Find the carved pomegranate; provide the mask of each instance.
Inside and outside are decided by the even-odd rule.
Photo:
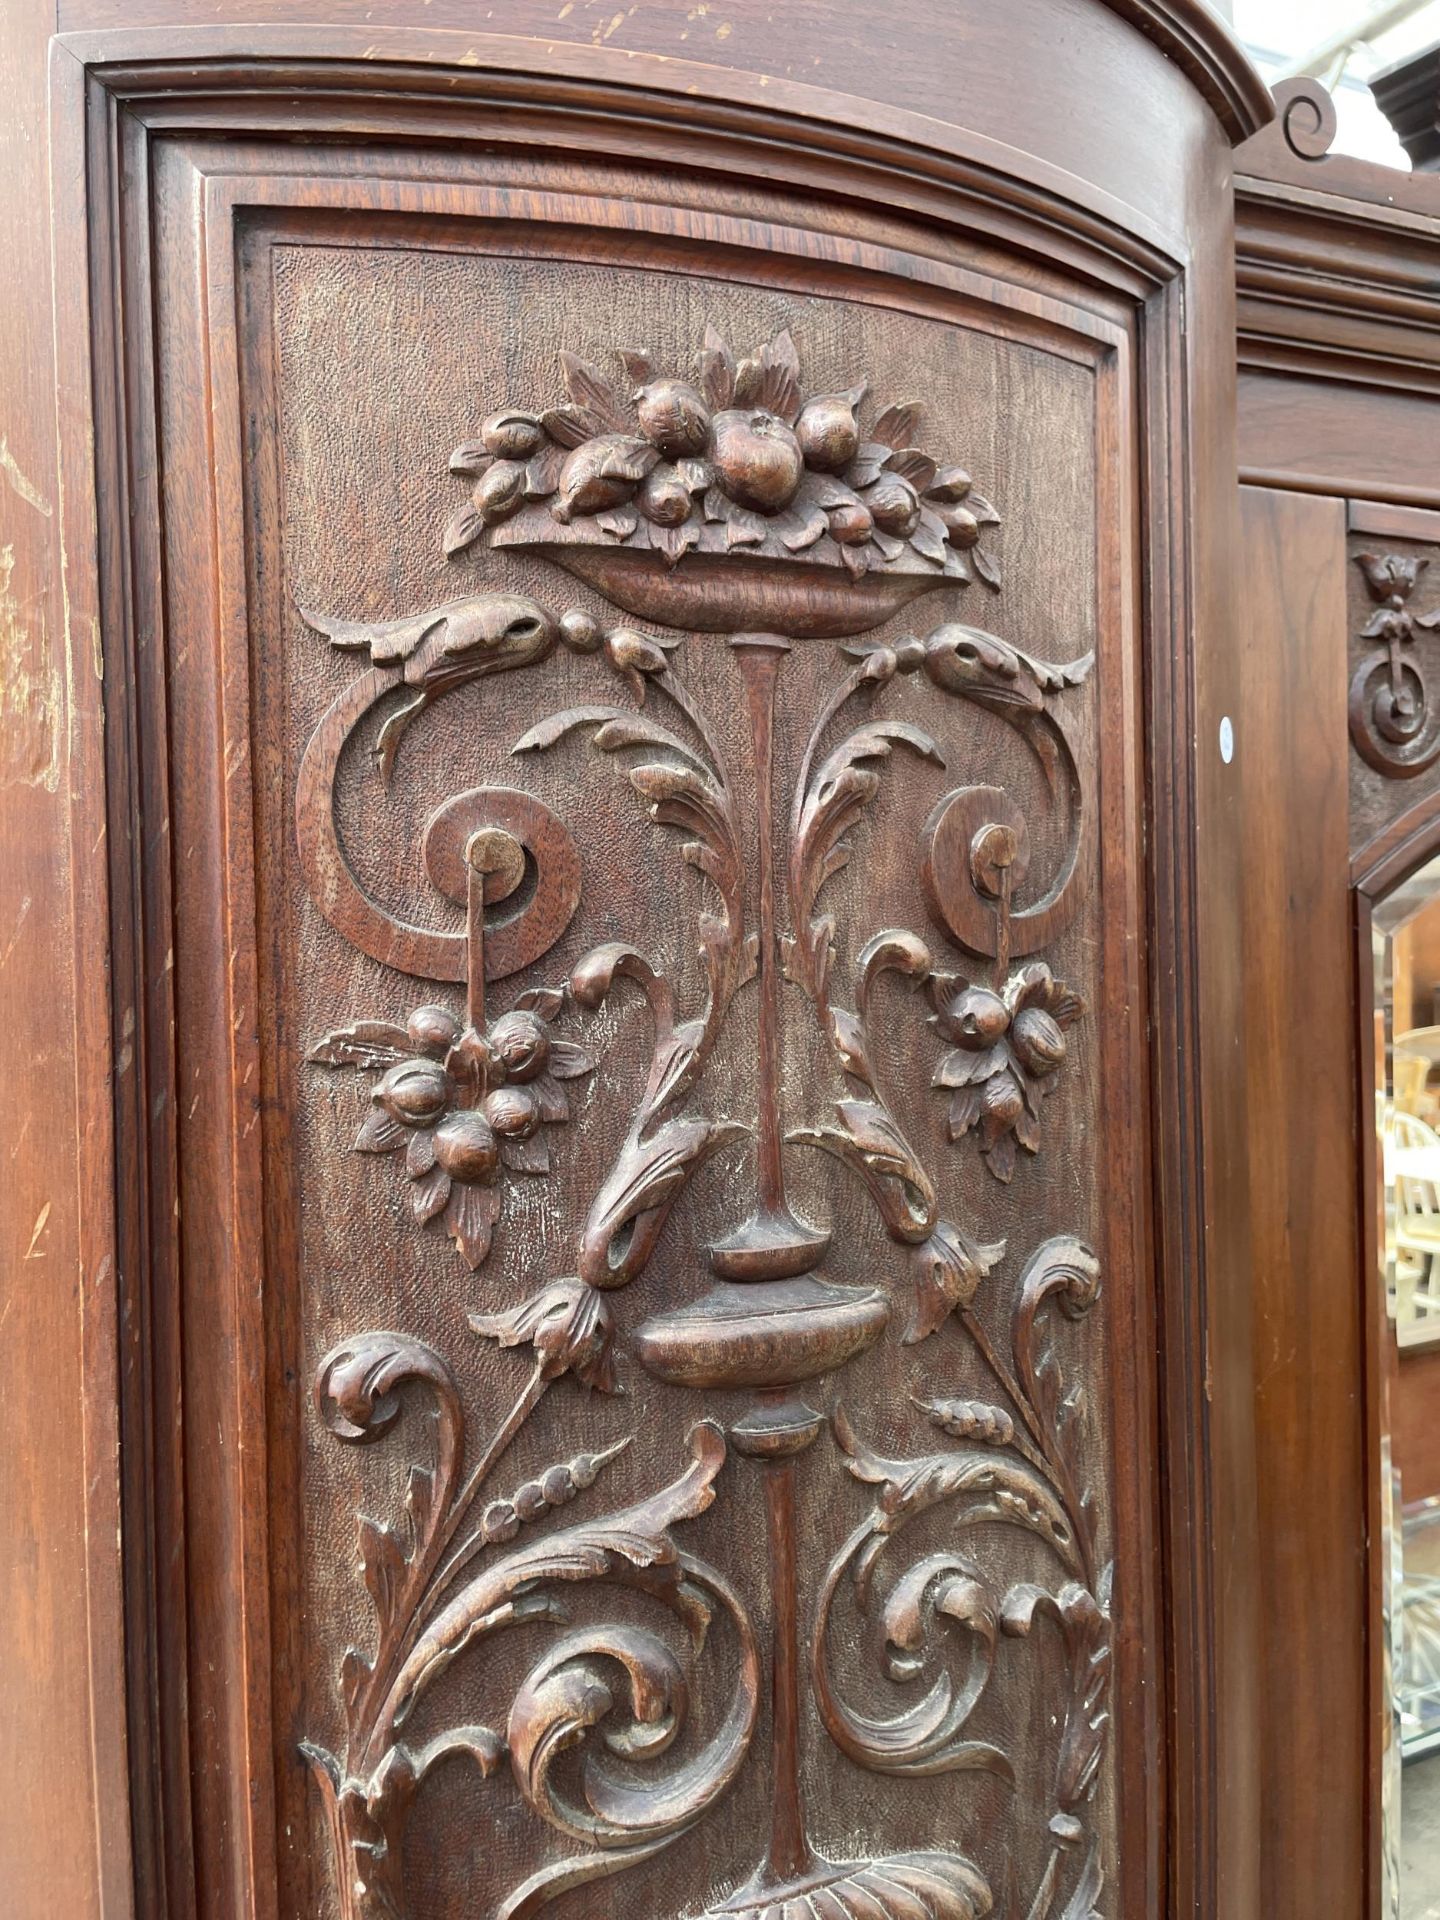
[[[996,1044],[1006,1033],[1009,1023],[1009,1014],[1001,997],[988,989],[972,986],[964,989],[952,1001],[946,1011],[946,1026],[962,1044],[987,1047]]]
[[[687,382],[672,377],[650,383],[639,390],[635,397],[638,418],[643,431],[652,444],[668,457],[675,458],[702,453],[708,444],[711,422],[709,413],[699,393]]]
[[[1041,1008],[1027,1007],[1018,1012],[1013,1024],[1012,1038],[1016,1053],[1022,1062],[1033,1074],[1045,1074],[1055,1071],[1065,1059],[1067,1048],[1065,1035],[1053,1017]]]
[[[489,1038],[492,1052],[510,1080],[524,1082],[537,1077],[548,1064],[550,1048],[545,1024],[534,1012],[518,1008],[500,1017],[490,1031]]]
[[[407,1022],[407,1033],[412,1043],[423,1052],[444,1052],[454,1045],[461,1035],[461,1023],[457,1016],[446,1007],[435,1005],[424,1005],[412,1012]]]
[[[440,1167],[454,1179],[472,1183],[488,1182],[494,1175],[499,1165],[499,1143],[495,1131],[483,1113],[473,1110],[464,1110],[448,1115],[436,1129],[433,1137],[436,1160]]]
[[[396,1120],[407,1126],[426,1126],[444,1112],[452,1093],[451,1080],[442,1065],[428,1059],[401,1061],[389,1068],[375,1088],[372,1098]]]
[[[817,472],[839,472],[847,466],[858,450],[859,430],[855,410],[864,389],[858,388],[847,392],[816,397],[808,402],[798,417],[795,432],[806,465]]]
[[[775,511],[789,504],[798,487],[804,464],[798,439],[789,427],[773,413],[760,409],[726,411],[716,416],[713,425],[713,458],[723,491],[740,505],[762,511]]]
[[[508,1139],[523,1140],[532,1137],[540,1123],[539,1103],[534,1093],[523,1085],[503,1087],[487,1096],[482,1110],[496,1134]]]

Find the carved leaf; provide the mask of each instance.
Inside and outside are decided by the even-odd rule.
[[[911,1520],[938,1505],[963,1496],[971,1497],[959,1523],[974,1524],[981,1520],[1003,1518],[1036,1533],[1053,1547],[1067,1568],[1078,1572],[1078,1558],[1070,1524],[1051,1486],[1024,1462],[988,1449],[966,1449],[908,1460],[885,1459],[860,1442],[842,1408],[833,1415],[834,1430],[852,1477],[879,1490],[872,1530],[877,1536],[893,1535]]]
[[[786,1889],[758,1899],[754,1905],[726,1905],[723,1920],[979,1920],[991,1910],[991,1894],[979,1871],[959,1857],[936,1852],[920,1852],[846,1866],[797,1896]],[[722,1920],[721,1913],[711,1913],[705,1920]]]
[[[1039,1613],[1051,1615],[1060,1628],[1070,1674],[1070,1693],[1056,1776],[1056,1800],[1062,1814],[1072,1815],[1093,1795],[1107,1738],[1111,1668],[1109,1618],[1088,1588],[1077,1582],[1068,1582],[1056,1593],[1030,1583],[1015,1585],[1006,1596],[1000,1616],[1005,1634],[1020,1637],[1029,1635]]]
[[[549,1070],[559,1080],[582,1077],[595,1071],[596,1061],[590,1052],[576,1043],[564,1040],[552,1039],[550,1043]]]
[[[909,446],[913,439],[919,421],[921,409],[918,403],[907,402],[888,406],[881,411],[872,428],[872,439],[890,449],[898,451]]]
[[[801,551],[817,542],[827,531],[828,523],[825,513],[817,505],[803,509],[797,508],[783,517],[779,524],[779,531],[783,544],[792,552]]]
[[[311,1047],[304,1056],[307,1063],[336,1067],[353,1067],[365,1070],[382,1069],[412,1056],[414,1049],[404,1025],[390,1022],[365,1020],[333,1031]]]
[[[845,475],[847,482],[853,489],[862,490],[873,484],[887,467],[893,457],[895,449],[877,438],[861,444]]]
[[[443,550],[448,558],[464,551],[484,534],[485,523],[471,502],[467,501],[451,517],[445,527],[442,538]]]
[[[841,1160],[864,1180],[892,1238],[909,1244],[925,1238],[935,1223],[936,1198],[932,1182],[891,1114],[878,1101],[844,1100],[835,1103],[841,1128],[796,1129],[786,1137],[794,1144],[816,1147]]]
[[[538,1132],[525,1139],[514,1139],[501,1141],[501,1161],[507,1168],[531,1176],[541,1176],[550,1172],[551,1162],[549,1144],[543,1133]]]
[[[1000,592],[1002,583],[999,567],[978,545],[971,552],[971,561],[976,571],[988,586],[996,592]]]
[[[587,409],[597,415],[608,428],[620,433],[634,432],[633,418],[609,379],[592,365],[567,350],[562,350],[559,357],[566,388],[576,406]]]
[[[396,1625],[397,1606],[403,1589],[406,1559],[399,1542],[393,1532],[367,1516],[361,1515],[358,1527],[358,1551],[365,1584],[373,1603],[382,1640],[388,1640]]]
[[[974,1243],[958,1227],[942,1219],[924,1244],[915,1250],[917,1271],[914,1313],[903,1344],[916,1345],[937,1331],[951,1312],[971,1305],[981,1281],[1004,1254],[1005,1240],[990,1244]]]
[[[943,565],[948,557],[948,549],[944,525],[932,511],[922,507],[919,520],[910,537],[911,544],[922,556],[938,565]]]
[[[503,1202],[499,1187],[456,1181],[453,1185],[443,1216],[446,1229],[462,1256],[473,1271],[483,1263],[489,1252],[494,1227],[501,1213]]]
[[[650,1139],[630,1142],[592,1203],[584,1228],[580,1258],[580,1275],[592,1284],[614,1286],[634,1277],[649,1257],[670,1209],[696,1166],[726,1144],[744,1136],[746,1129],[734,1123],[678,1118],[665,1124]]]
[[[595,516],[596,522],[604,531],[623,541],[634,535],[639,524],[639,516],[632,507],[623,506],[599,513]]]
[[[606,423],[600,415],[589,408],[562,405],[545,411],[541,416],[541,425],[552,440],[563,448],[571,450],[605,432]]]
[[[583,1386],[609,1393],[617,1392],[613,1358],[614,1321],[604,1295],[576,1278],[551,1282],[510,1311],[495,1315],[470,1315],[470,1326],[481,1337],[494,1339],[503,1349],[529,1344],[540,1363],[545,1378],[553,1380],[571,1373]]]
[[[754,406],[772,412],[788,423],[793,423],[800,409],[799,360],[791,335],[785,329],[738,367],[734,385],[734,402],[740,406]]]
[[[817,1001],[824,996],[830,949],[829,923],[815,919],[815,903],[825,882],[842,868],[849,856],[842,837],[858,820],[878,789],[878,775],[868,763],[888,758],[895,744],[902,744],[932,764],[943,765],[943,757],[929,735],[904,721],[875,721],[857,729],[836,746],[805,785],[803,799],[793,826],[791,856],[791,899],[796,931],[791,968]]]
[[[1064,1910],[1061,1920],[1102,1920],[1099,1910],[1099,1903],[1104,1883],[1098,1840],[1092,1840],[1086,1863],[1076,1887]]]
[[[707,325],[703,345],[698,356],[698,376],[701,390],[711,411],[716,412],[729,408],[734,398],[736,369],[733,354],[713,325]]]
[[[526,498],[532,500],[546,498],[557,489],[568,449],[558,442],[550,441],[543,445],[526,464],[524,490]]]
[[[917,448],[907,446],[894,451],[888,461],[889,470],[910,481],[918,492],[925,493],[935,479],[937,470],[936,463],[931,457]]]
[[[481,441],[463,442],[452,451],[449,461],[449,471],[454,475],[478,478],[492,464],[493,456]]]

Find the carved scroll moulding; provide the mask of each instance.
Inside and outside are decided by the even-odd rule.
[[[569,1248],[549,1246],[521,1301],[469,1314],[473,1334],[518,1360],[514,1402],[475,1440],[449,1363],[409,1336],[365,1332],[327,1355],[315,1384],[318,1415],[342,1441],[400,1432],[407,1396],[431,1396],[433,1455],[417,1442],[400,1525],[360,1521],[359,1558],[376,1617],[375,1653],[351,1649],[341,1668],[344,1740],[306,1746],[324,1806],[344,1920],[402,1920],[405,1833],[411,1802],[435,1764],[454,1753],[511,1784],[559,1845],[494,1911],[517,1920],[597,1878],[645,1862],[698,1825],[748,1766],[763,1672],[782,1690],[770,1738],[771,1834],[752,1876],[714,1914],[940,1915],[976,1920],[994,1904],[982,1872],[958,1852],[905,1849],[828,1861],[811,1846],[797,1745],[810,1712],[850,1763],[903,1780],[977,1768],[1013,1781],[1009,1758],[967,1730],[1007,1642],[1050,1614],[1065,1643],[1071,1691],[1051,1792],[1050,1845],[1029,1910],[1041,1920],[1092,1911],[1102,1878],[1090,1813],[1107,1727],[1110,1581],[1083,1461],[1081,1400],[1064,1395],[1045,1308],[1080,1318],[1099,1293],[1095,1257],[1065,1236],[1042,1244],[1019,1279],[1006,1357],[975,1304],[1006,1250],[944,1215],[932,1146],[916,1150],[898,1121],[881,1032],[894,1019],[935,1022],[951,1140],[977,1129],[991,1171],[1009,1179],[1084,1003],[1033,956],[1072,923],[1090,876],[1093,828],[1066,719],[1093,662],[1058,667],[954,621],[887,647],[858,639],[926,592],[1001,582],[987,542],[999,519],[963,469],[919,450],[917,406],[869,405],[865,382],[808,396],[788,331],[739,360],[713,326],[683,372],[627,351],[619,381],[567,352],[555,404],[496,410],[450,462],[468,490],[443,543],[467,567],[512,549],[540,555],[638,619],[727,638],[746,705],[744,750],[681,671],[678,639],[504,593],[477,592],[418,615],[368,626],[306,612],[312,629],[370,663],[334,700],[305,747],[296,795],[300,861],[319,911],[365,954],[400,972],[464,987],[465,998],[349,1020],[313,1044],[312,1062],[371,1075],[371,1110],[354,1145],[403,1165],[417,1224],[444,1226],[472,1269],[489,1254],[509,1175],[544,1175],[576,1083],[605,1080],[586,1022],[616,992],[644,1002],[653,1048],[640,1094],[602,1083],[585,1126],[601,1128],[609,1161]],[[517,784],[464,788],[435,808],[423,833],[423,866],[436,892],[465,913],[464,931],[429,932],[376,905],[346,859],[333,811],[344,744],[383,702],[372,776],[383,793],[405,735],[438,700],[472,682],[545,668],[561,652],[592,674],[584,699],[535,720],[511,742],[518,768],[576,740],[607,756],[701,882],[699,999],[682,1002],[668,957],[616,939],[590,949],[562,976],[495,997],[489,985],[534,968],[581,916],[584,828]],[[509,1486],[503,1462],[553,1386],[614,1392],[624,1344],[612,1298],[646,1274],[687,1185],[723,1151],[754,1158],[750,1214],[708,1249],[709,1283],[683,1307],[651,1306],[627,1343],[658,1381],[754,1396],[725,1432],[707,1419],[690,1432],[691,1466],[629,1508],[606,1508],[605,1480],[625,1441],[579,1449]],[[1010,726],[1067,825],[1058,872],[1032,876],[1027,822],[1002,788],[962,784],[937,802],[915,854],[915,890],[938,934],[993,970],[993,984],[942,971],[918,934],[884,927],[853,957],[839,953],[823,890],[862,848],[864,815],[894,759],[946,764],[932,736],[885,705],[903,676],[933,699],[987,710]],[[834,1458],[878,1503],[826,1575],[808,1648],[795,1456],[818,1443],[841,1374],[891,1324],[914,1345],[953,1323],[990,1397],[917,1400],[918,1453],[885,1460],[838,1411]],[[910,1301],[893,1316],[890,1284],[855,1275],[787,1194],[791,1156],[811,1146],[842,1162],[872,1197]],[[495,1723],[412,1735],[411,1706],[457,1656],[527,1623],[552,1637]],[[772,1644],[757,1646],[749,1595],[685,1546],[685,1527],[715,1501],[761,1497],[769,1517]],[[776,703],[792,639],[852,638],[787,794],[774,795]],[[785,1132],[780,1065],[789,988],[807,997],[841,1088],[827,1112]],[[883,1628],[883,1682],[903,1703],[888,1720],[842,1702],[828,1623],[842,1603]],[[747,990],[758,1008],[754,1089],[702,1099],[733,1001]],[[951,1512],[958,1543],[879,1582],[875,1561],[911,1517]],[[994,1589],[982,1549],[985,1526],[1015,1528],[1039,1556],[1036,1581]],[[579,1581],[616,1589],[613,1621],[569,1629],[566,1591]],[[696,1673],[709,1660],[720,1706],[698,1751],[685,1731]],[[632,1619],[625,1591],[668,1608],[680,1641]],[[969,1643],[952,1663],[932,1635],[938,1613]]]

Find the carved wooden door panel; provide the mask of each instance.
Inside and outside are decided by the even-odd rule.
[[[1085,341],[1058,311],[1023,333],[1008,315],[916,314],[893,290],[873,303],[649,260],[369,245],[274,233],[247,249],[251,355],[271,364],[275,464],[255,477],[254,526],[274,565],[255,723],[274,771],[261,947],[295,1224],[298,1359],[314,1393],[292,1436],[304,1757],[287,1796],[348,1917],[444,1912],[478,1875],[507,1920],[577,1889],[571,1910],[972,1917],[990,1906],[989,1824],[1026,1831],[1017,1899],[1088,1914],[1114,1841],[1112,1569],[1124,1537],[1127,1467],[1113,1458],[1106,1268],[1128,1289],[1123,1200],[1102,1214],[1101,1154],[1128,1151],[1096,1019],[1124,961],[1099,909],[1098,645],[1117,650],[1094,502],[1115,344]]]
[[[1214,1836],[1208,1429],[1200,1408],[1198,1073],[1172,1035],[1199,1032],[1189,910],[1190,621],[1219,598],[1186,570],[1219,536],[1176,520],[1215,480],[1186,438],[1188,384],[1229,362],[1177,325],[1188,237],[1167,257],[1150,218],[1071,209],[995,177],[925,202],[810,127],[797,150],[687,87],[682,134],[664,87],[466,77],[468,63],[312,66],[303,30],[283,57],[116,55],[90,110],[113,131],[120,294],[148,318],[125,335],[98,457],[124,476],[126,681],[109,691],[112,805],[162,820],[168,850],[137,883],[136,1194],[120,1225],[135,1300],[124,1413],[137,1873],[152,1912],[285,1920],[747,1916],[752,1920],[1139,1920],[1190,1883],[1164,1856],[1167,1795],[1198,1856]],[[1209,106],[1127,26],[1123,46],[1212,146]],[[505,103],[483,139],[467,118],[490,86]],[[1162,1728],[1191,1715],[1171,1766]]]

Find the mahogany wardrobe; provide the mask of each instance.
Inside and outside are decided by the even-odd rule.
[[[1353,553],[1419,557],[1439,536],[1436,190],[1326,158],[1320,97],[1272,98],[1202,0],[913,0],[907,5],[285,0],[5,0],[0,419],[0,1052],[7,1095],[0,1419],[0,1881],[19,1920],[1129,1920],[1373,1914],[1380,1747],[1371,1475],[1361,906],[1440,845],[1440,782],[1423,684],[1435,585],[1393,605]]]

